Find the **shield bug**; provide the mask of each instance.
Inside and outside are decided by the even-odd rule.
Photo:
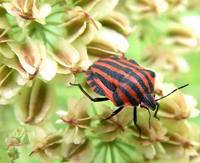
[[[79,87],[82,92],[91,100],[95,102],[105,101],[108,100],[112,101],[114,105],[118,107],[110,116],[105,119],[108,119],[120,112],[125,106],[133,106],[133,120],[135,125],[138,129],[141,134],[141,130],[137,123],[137,107],[139,106],[148,110],[148,112],[150,108],[154,113],[154,117],[157,118],[157,114],[159,107],[158,101],[168,96],[172,93],[182,88],[187,86],[188,84],[182,86],[174,90],[168,94],[158,99],[155,99],[154,82],[155,84],[155,74],[153,71],[146,69],[142,67],[133,60],[131,59],[127,59],[124,57],[119,57],[114,56],[110,57],[102,58],[92,64],[86,72],[87,82],[91,89],[95,92],[104,97],[97,98],[93,98],[84,90],[80,84],[71,84]]]

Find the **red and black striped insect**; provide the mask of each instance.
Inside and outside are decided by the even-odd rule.
[[[108,119],[120,112],[125,106],[134,106],[133,113],[133,120],[135,125],[138,129],[141,134],[141,130],[137,123],[137,107],[139,106],[148,110],[149,109],[155,111],[154,115],[157,119],[157,114],[159,107],[158,101],[166,97],[177,90],[189,85],[187,84],[178,88],[174,90],[170,93],[158,99],[155,99],[154,82],[155,84],[155,73],[140,66],[134,60],[128,59],[124,57],[119,57],[113,56],[111,57],[101,58],[95,62],[89,68],[86,72],[87,82],[91,89],[98,94],[105,97],[97,98],[93,98],[84,90],[80,84],[71,84],[79,87],[84,94],[91,100],[95,102],[110,100],[112,101],[114,105],[118,107],[110,116],[105,119]]]

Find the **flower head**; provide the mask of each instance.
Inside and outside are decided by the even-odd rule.
[[[17,17],[18,18],[28,20],[35,20],[41,23],[44,23],[44,19],[50,14],[51,10],[51,8],[49,4],[44,4],[38,8],[37,5],[38,5],[36,0],[14,0],[11,2],[6,2],[1,5],[7,10],[7,12],[10,14]],[[23,20],[18,20],[21,21]]]
[[[129,123],[132,122],[132,113],[131,115],[132,110],[129,108],[125,108],[119,113],[111,118],[107,120],[104,119],[111,115],[113,110],[109,107],[105,105],[101,105],[101,109],[102,113],[101,113],[97,116],[101,117],[101,121],[96,124],[95,123],[94,130],[95,131],[93,131],[97,138],[105,142],[111,142],[119,138],[123,139],[123,135],[128,126]]]
[[[67,143],[81,144],[85,142],[86,140],[85,129],[89,128],[90,124],[90,121],[91,117],[89,117],[87,112],[86,110],[88,106],[88,99],[83,98],[79,100],[70,99],[68,102],[69,107],[67,112],[62,111],[58,111],[57,113],[62,121],[59,120],[58,122],[62,122],[67,125],[67,127],[65,131],[64,142]]]

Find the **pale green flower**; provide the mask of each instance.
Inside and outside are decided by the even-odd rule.
[[[111,118],[107,120],[104,119],[111,115],[113,110],[109,107],[105,105],[101,105],[96,109],[101,109],[101,113],[97,116],[100,118],[100,122],[94,125],[93,133],[95,137],[96,137],[102,141],[105,142],[112,142],[117,139],[125,139],[124,135],[126,130],[127,130],[128,126],[132,121],[132,110],[130,107],[124,108],[124,110],[119,113]]]
[[[199,111],[197,110],[196,105],[195,99],[190,96],[186,95],[184,95],[181,91],[177,91],[164,99],[163,98],[160,102],[160,109],[158,114],[162,117],[179,120],[184,119],[190,117],[190,113],[193,116],[197,116],[199,115]],[[164,95],[170,92],[170,90],[174,90],[176,88],[171,84],[164,83],[160,89],[162,90],[162,94]]]
[[[58,134],[52,133],[51,133],[47,135],[43,138],[40,138],[40,142],[36,145],[30,154],[30,156],[34,154],[39,154],[42,159],[42,160],[46,161],[50,161],[52,159],[56,159],[60,158],[62,141],[62,136]]]
[[[91,157],[94,152],[94,149],[91,143],[91,142],[87,141],[89,140],[85,141],[85,142],[81,144],[67,143],[63,143],[62,146],[62,155],[63,159],[61,160],[66,161],[72,163],[81,163],[79,162],[83,163],[88,161]]]
[[[186,73],[189,72],[190,68],[187,62],[183,57],[184,56],[179,55],[175,55],[175,53],[171,50],[168,48],[163,47],[163,50],[162,48],[158,48],[150,47],[146,49],[145,59],[149,66],[150,66],[155,69],[159,70],[166,73],[167,74],[171,73],[171,74],[175,75],[180,72]],[[173,57],[170,56],[174,55],[173,56]]]
[[[91,117],[89,117],[86,109],[87,109],[89,102],[88,104],[88,99],[83,98],[79,100],[70,99],[68,102],[69,107],[67,112],[62,111],[58,111],[57,113],[62,121],[56,121],[59,123],[63,123],[67,125],[65,130],[64,137],[64,142],[70,144],[70,143],[79,144],[83,144],[86,140],[87,138],[85,134],[85,129],[87,129],[90,127],[90,123]]]
[[[3,105],[10,104],[8,103],[14,102],[15,98],[15,97],[19,92],[21,88],[21,87],[18,80],[20,77],[15,71],[8,67],[4,65],[1,65],[0,68],[0,104]]]
[[[48,4],[44,4],[39,7],[41,8],[37,8],[37,1],[33,0],[28,0],[30,1],[24,0],[19,0],[21,1],[16,0],[12,0],[14,1],[2,3],[2,5],[6,10],[7,12],[13,16],[14,16],[19,20],[17,20],[20,26],[25,23],[23,19],[27,20],[31,20],[36,21],[42,24],[46,23],[45,22],[45,18],[50,14],[51,10],[51,6]]]
[[[21,90],[19,95],[18,96],[18,101],[19,99],[16,109],[16,116],[18,120],[31,125],[35,125],[41,123],[45,121],[53,108],[53,91],[50,87],[49,85],[38,79],[32,83],[32,86],[27,86],[22,89]]]

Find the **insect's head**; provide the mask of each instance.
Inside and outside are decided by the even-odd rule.
[[[155,95],[153,94],[148,94],[150,93],[146,94],[145,94],[141,102],[140,106],[147,109],[155,110],[157,105],[157,102],[155,100]]]
[[[157,100],[158,101],[164,98],[165,98],[178,90],[183,88],[189,85],[190,84],[185,84],[187,85],[184,85],[175,89],[171,92],[166,95],[161,97],[157,99],[155,99],[155,94],[150,94],[148,93],[143,96],[140,106],[145,108],[150,109],[154,111],[156,108],[158,104]]]

